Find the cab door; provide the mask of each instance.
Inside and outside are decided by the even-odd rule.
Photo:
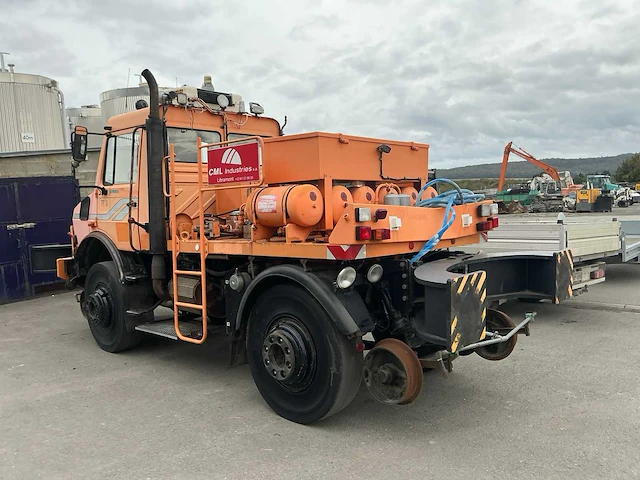
[[[106,194],[98,194],[97,227],[109,235],[119,250],[125,250],[140,249],[140,227],[129,222],[130,218],[138,220],[139,167],[141,138],[142,128],[136,128],[131,130],[115,133],[106,138],[105,148],[103,148],[104,156],[102,163],[102,184],[106,190]]]

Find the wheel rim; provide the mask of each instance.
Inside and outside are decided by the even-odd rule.
[[[496,361],[504,359],[511,354],[515,347],[517,340],[517,335],[515,335],[506,342],[494,344],[475,349],[475,352],[483,358]],[[492,331],[499,328],[514,328],[515,326],[512,319],[506,313],[493,309],[487,309],[486,326],[488,331]]]
[[[296,318],[287,316],[277,318],[271,323],[262,345],[262,356],[263,366],[274,380],[284,388],[296,392],[304,390],[312,382],[316,369],[316,350],[310,334],[306,327]]]
[[[379,401],[386,404],[408,404],[414,401],[421,392],[424,374],[419,360],[415,352],[405,343],[393,338],[387,338],[377,343],[369,352],[365,358],[363,372],[365,383],[371,394]]]
[[[95,288],[93,293],[87,297],[86,304],[87,318],[94,326],[103,332],[107,333],[113,330],[115,324],[114,319],[114,311],[113,302],[109,289],[103,284],[98,284]]]

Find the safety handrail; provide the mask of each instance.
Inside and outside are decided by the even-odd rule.
[[[264,141],[262,137],[258,136],[249,136],[238,139],[226,140],[213,143],[202,143],[201,138],[197,137],[198,162],[202,156],[202,149],[220,146],[227,146],[233,143],[245,143],[251,140],[257,140],[259,147],[259,153],[260,157],[259,162],[259,180],[257,181],[245,183],[236,183],[232,185],[210,185],[202,188],[202,191],[220,190],[227,189],[254,187],[261,186],[264,181],[262,166],[262,153],[264,146]],[[202,174],[202,170],[200,167],[199,178]]]
[[[175,157],[174,144],[169,144],[169,150],[170,172],[170,207],[172,254],[173,264],[172,268],[173,272],[173,294],[174,326],[176,334],[179,339],[190,343],[203,344],[207,337],[207,316],[206,271],[207,244],[204,232],[205,228],[204,219],[204,202],[202,192],[202,174],[198,175],[198,204],[200,216],[199,217],[199,243],[197,244],[200,255],[200,262],[201,292],[201,304],[193,304],[179,301],[178,292],[178,275],[177,260],[179,252],[178,236],[174,230],[177,222],[176,201],[175,162]],[[178,309],[180,306],[185,307],[196,308],[202,312],[202,334],[201,338],[197,339],[185,336],[180,332]]]

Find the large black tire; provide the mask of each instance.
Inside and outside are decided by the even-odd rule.
[[[118,274],[114,262],[108,261],[94,264],[88,272],[85,283],[82,308],[87,320],[94,339],[100,348],[108,352],[114,353],[133,348],[141,342],[142,336],[138,331],[129,331],[126,326],[125,288],[118,279]]]
[[[259,391],[266,402],[278,415],[296,423],[309,424],[330,416],[340,411],[353,400],[361,384],[363,365],[363,353],[356,351],[356,339],[349,339],[336,328],[335,324],[319,303],[306,291],[300,287],[288,285],[277,285],[262,293],[253,307],[249,318],[247,343],[248,359],[252,376]],[[291,375],[285,379],[280,376]]]

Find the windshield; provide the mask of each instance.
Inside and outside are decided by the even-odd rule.
[[[610,183],[610,177],[595,177],[592,179],[592,183],[595,188],[603,188],[608,184]]]
[[[221,141],[221,136],[219,132],[176,128],[167,128],[168,143],[173,143],[177,162],[197,163],[197,137],[200,137],[203,143],[216,143]]]

